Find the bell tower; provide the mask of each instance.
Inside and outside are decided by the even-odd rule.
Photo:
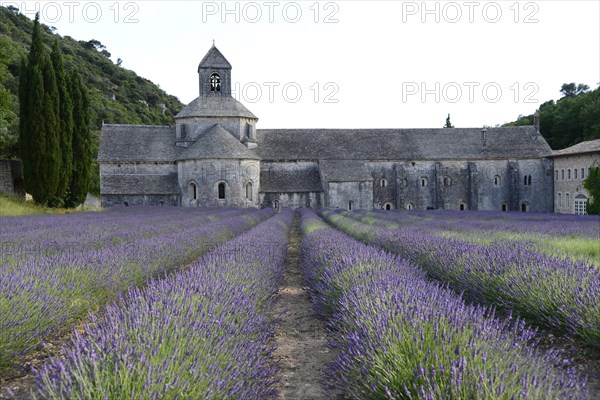
[[[213,40],[213,45],[198,66],[199,82],[199,94],[201,97],[212,96],[231,96],[231,72],[232,66],[223,55],[215,46]]]

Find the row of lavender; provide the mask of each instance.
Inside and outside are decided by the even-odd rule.
[[[42,341],[58,335],[92,310],[96,309],[101,305],[113,300],[130,287],[144,284],[151,277],[162,274],[193,261],[217,245],[242,233],[273,214],[271,210],[258,211],[247,209],[242,211],[213,211],[212,215],[218,218],[213,222],[203,223],[176,231],[169,231],[121,244],[104,246],[100,249],[91,248],[77,253],[63,252],[52,256],[29,259],[17,267],[0,267],[0,370],[10,366],[17,357],[27,354],[38,347]],[[54,234],[60,236],[62,231],[57,227]],[[133,223],[131,230],[137,229],[138,225]],[[165,210],[165,214],[170,214],[171,210]]]
[[[550,352],[543,354],[532,347],[535,332],[519,320],[496,318],[492,309],[468,305],[451,290],[429,281],[420,268],[375,247],[365,245],[328,226],[310,210],[301,210],[301,226],[304,236],[301,249],[302,267],[311,287],[318,312],[327,317],[336,338],[339,355],[328,372],[328,383],[345,391],[349,397],[376,399],[405,398],[435,399],[444,398],[523,398],[534,399],[563,398],[586,398],[585,385],[572,369],[559,367],[563,360]]]
[[[487,246],[470,243],[454,239],[437,237],[422,229],[415,230],[403,225],[398,229],[387,229],[388,218],[374,218],[370,213],[367,225],[361,221],[365,216],[361,213],[324,212],[324,216],[333,225],[363,242],[374,245],[399,255],[424,269],[428,275],[447,284],[457,292],[462,293],[471,301],[490,305],[511,312],[533,323],[561,332],[565,332],[581,337],[594,346],[600,346],[600,268],[586,261],[576,261],[566,258],[556,258],[539,252],[534,248],[514,242],[496,242]]]
[[[480,231],[484,232],[489,231],[512,233],[527,233],[556,236],[573,236],[600,239],[600,216],[586,215],[519,213],[495,211],[475,212],[448,210],[412,210],[408,212],[400,210],[390,211],[374,210],[369,212],[364,212],[365,217],[382,218],[412,229],[424,228],[429,232],[434,231],[457,230]]]
[[[234,209],[197,209],[161,208],[153,207],[132,209],[123,207],[113,209],[100,213],[88,213],[75,215],[60,215],[36,217],[21,217],[27,221],[16,220],[11,217],[0,217],[1,232],[0,243],[0,268],[8,266],[16,266],[31,258],[38,258],[67,252],[76,253],[134,241],[181,230],[238,214],[243,216],[244,210]]]
[[[116,303],[108,307],[101,318],[92,317],[91,322],[85,326],[83,334],[76,332],[73,343],[64,348],[65,358],[53,360],[36,374],[41,396],[52,399],[129,398],[164,399],[197,399],[220,398],[261,399],[274,396],[274,370],[270,359],[273,330],[265,313],[282,277],[287,239],[295,214],[286,210],[242,235],[221,245],[185,270],[152,282],[144,289],[132,289]]]

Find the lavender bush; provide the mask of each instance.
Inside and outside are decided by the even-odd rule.
[[[73,343],[66,346],[64,359],[53,359],[36,374],[42,397],[53,399],[109,399],[132,398],[157,399],[261,399],[273,397],[274,370],[270,361],[272,330],[265,312],[282,276],[288,234],[295,216],[291,210],[286,210],[240,236],[219,246],[183,271],[152,282],[144,289],[132,289],[116,303],[109,306],[101,317],[92,316],[82,333],[76,331]]]
[[[572,369],[562,367],[563,361],[553,352],[543,354],[535,349],[534,331],[519,320],[495,318],[493,309],[468,305],[458,295],[444,287],[428,281],[421,269],[402,259],[356,241],[326,225],[310,210],[302,210],[301,220],[304,236],[301,249],[302,267],[313,292],[316,309],[328,318],[330,326],[337,340],[334,344],[339,348],[339,355],[328,373],[328,383],[345,391],[353,399],[412,399],[525,398],[529,399],[570,398],[585,398],[584,381],[577,377]]]

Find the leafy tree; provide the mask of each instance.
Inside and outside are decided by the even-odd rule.
[[[55,71],[57,85],[59,97],[59,114],[60,126],[59,130],[60,146],[60,174],[56,198],[56,205],[61,205],[67,196],[67,192],[70,184],[73,159],[72,141],[73,129],[73,107],[69,90],[69,85],[64,68],[63,60],[58,39],[55,39],[53,46],[51,55],[53,67]]]
[[[99,41],[94,39],[91,40],[85,43],[85,47],[89,49],[94,49],[98,51],[105,49],[107,48]]]
[[[583,93],[589,90],[589,86],[584,84],[580,84],[576,85],[573,81],[573,83],[568,83],[563,84],[560,91],[564,96],[569,97],[575,96],[581,93]]]
[[[13,97],[9,90],[5,88],[4,83],[8,74],[6,66],[10,57],[9,51],[10,47],[7,39],[0,36],[0,124],[0,158],[12,158],[16,150],[17,140],[17,136],[13,135],[9,130],[17,120],[17,116],[14,111],[14,104]]]
[[[76,72],[71,73],[71,89],[70,93],[73,105],[73,139],[72,143],[73,153],[73,167],[69,192],[66,203],[67,207],[74,207],[84,202],[87,194],[90,188],[90,177],[92,162],[92,142],[90,129],[89,106],[89,102],[87,90],[83,84],[80,75]]]
[[[20,93],[21,115],[20,137],[21,143],[21,157],[23,161],[25,188],[37,203],[46,204],[56,199],[60,170],[59,115],[59,97],[54,70],[43,43],[38,13],[35,19],[29,56],[27,64],[22,63],[22,75]]]
[[[455,127],[451,124],[450,119],[450,114],[447,115],[449,116],[447,116],[444,128],[453,128]]]
[[[588,176],[584,182],[584,186],[586,190],[590,193],[591,197],[588,201],[587,208],[587,214],[600,215],[600,166],[595,166],[590,169]]]
[[[600,87],[590,91],[588,85],[571,83],[562,85],[561,91],[564,96],[556,102],[551,100],[542,104],[539,109],[540,119],[540,132],[554,150],[571,146],[580,142],[600,138]],[[533,115],[519,116],[516,121],[502,125],[505,126],[533,125]]]

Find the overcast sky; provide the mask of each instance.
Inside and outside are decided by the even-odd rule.
[[[258,128],[413,128],[442,127],[448,112],[455,127],[492,126],[514,120],[520,114],[531,114],[544,101],[560,98],[560,86],[566,82],[585,83],[593,89],[600,84],[600,1],[416,1],[259,1],[255,2],[217,1],[112,1],[72,1],[62,2],[0,1],[1,5],[14,5],[31,18],[39,8],[43,23],[56,27],[59,34],[81,40],[97,39],[104,44],[114,60],[123,58],[123,66],[156,83],[167,92],[188,103],[198,96],[197,65],[214,42],[233,66],[232,77],[237,98],[259,117]]]

